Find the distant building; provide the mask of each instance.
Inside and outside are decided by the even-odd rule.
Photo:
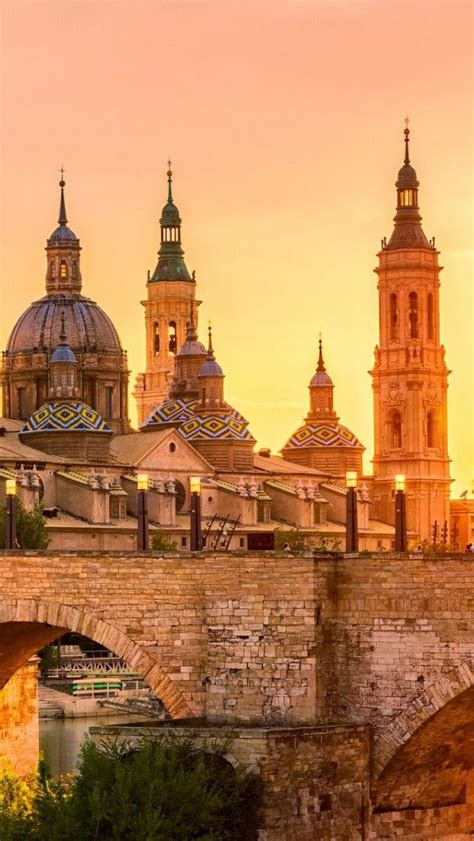
[[[428,241],[422,229],[418,200],[419,181],[409,158],[409,128],[405,129],[405,159],[396,181],[397,203],[394,229],[389,241],[383,240],[377,269],[379,298],[379,343],[376,347],[372,378],[375,430],[373,467],[374,471],[373,497],[378,517],[392,522],[394,474],[405,474],[407,483],[407,519],[409,528],[421,539],[431,539],[434,521],[441,527],[449,520],[449,505],[450,479],[447,437],[447,406],[448,370],[446,366],[444,346],[440,343],[439,282],[440,266],[434,240]]]

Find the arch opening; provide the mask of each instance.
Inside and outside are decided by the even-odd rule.
[[[193,713],[179,689],[163,670],[154,656],[115,627],[91,614],[66,605],[23,600],[0,602],[0,691],[10,679],[36,652],[68,632],[78,633],[100,644],[111,651],[128,665],[156,694],[171,717],[175,719],[192,717]]]

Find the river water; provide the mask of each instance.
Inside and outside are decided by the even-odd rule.
[[[137,714],[133,717],[121,714],[117,716],[113,715],[99,718],[73,718],[46,720],[40,720],[40,750],[53,776],[57,778],[60,774],[69,773],[75,770],[81,744],[88,733],[89,727],[100,724],[124,724],[130,721],[137,721]]]

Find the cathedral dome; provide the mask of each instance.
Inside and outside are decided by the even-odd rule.
[[[163,208],[161,217],[160,222],[162,225],[171,224],[180,224],[181,220],[178,209],[173,202],[168,202]]]
[[[74,353],[86,352],[103,353],[111,353],[121,357],[122,350],[118,334],[110,319],[94,301],[81,295],[72,295],[51,294],[31,304],[18,320],[11,333],[6,349],[8,356],[26,352],[44,352],[51,353],[59,346],[61,330],[61,315],[64,313],[69,345]]]
[[[362,447],[362,445],[355,435],[345,426],[338,424],[332,424],[321,422],[308,423],[298,429],[291,437],[285,445],[284,450],[292,448],[335,447]]]
[[[59,432],[73,432],[82,433],[87,432],[110,433],[111,429],[103,418],[93,409],[80,401],[53,401],[43,405],[31,416],[21,431],[22,435],[33,433],[46,432],[50,433]]]

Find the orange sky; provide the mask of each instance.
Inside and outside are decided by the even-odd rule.
[[[336,410],[367,446],[366,469],[372,454],[372,395],[369,375],[378,328],[375,267],[380,238],[390,235],[395,203],[394,181],[402,159],[403,117],[411,115],[412,159],[418,173],[424,229],[442,251],[441,327],[450,369],[449,438],[456,492],[469,488],[474,475],[472,207],[472,2],[315,0],[207,2],[113,2],[1,0],[1,258],[2,284],[0,344],[4,348],[11,326],[30,301],[44,294],[44,242],[56,223],[58,203],[58,168],[65,162],[69,224],[81,238],[84,293],[98,301],[114,320],[128,353],[133,376],[144,368],[143,299],[147,269],[154,267],[159,238],[158,218],[165,199],[165,162],[171,154],[188,268],[196,270],[201,306],[201,336],[209,315],[213,319],[216,354],[226,374],[226,397],[247,416],[260,445],[279,450],[307,412],[307,385],[315,366],[317,333],[323,331],[327,367],[334,381]]]

